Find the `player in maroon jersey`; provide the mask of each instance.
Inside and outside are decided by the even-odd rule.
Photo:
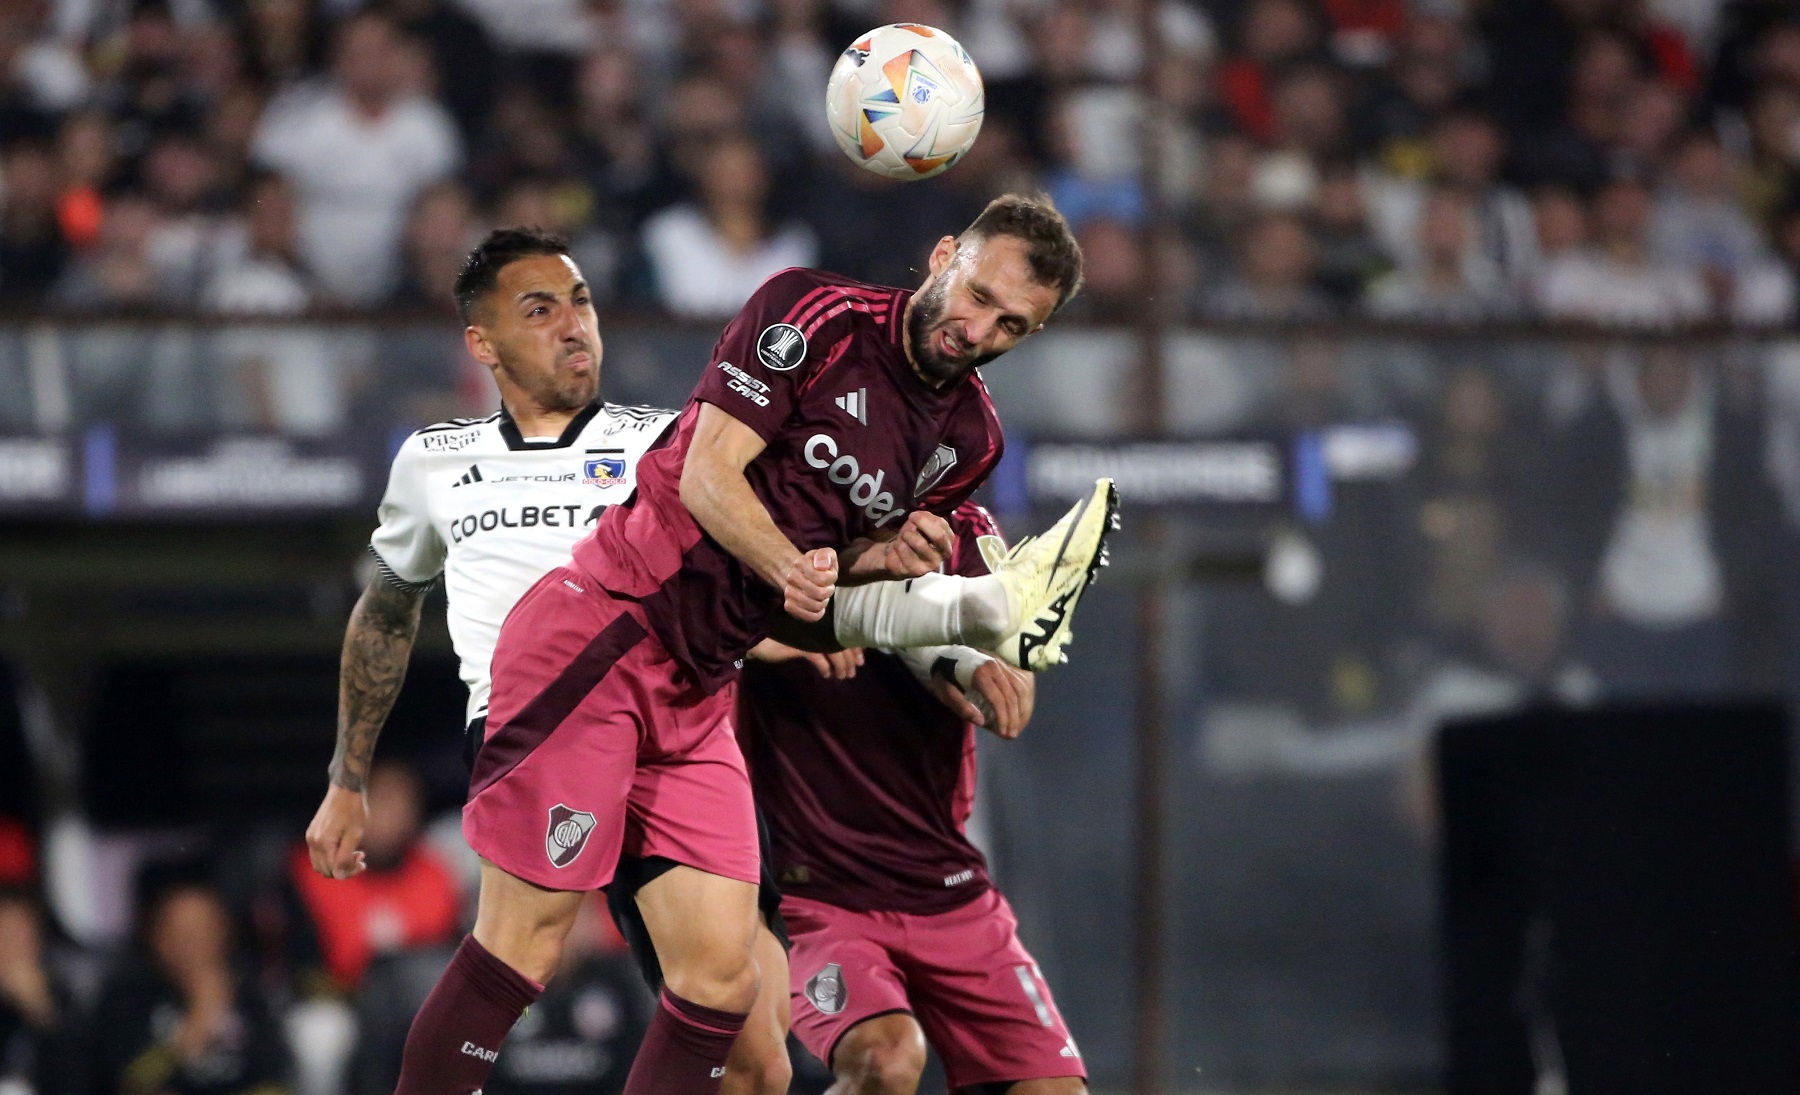
[[[852,679],[829,679],[801,660],[747,666],[740,688],[740,735],[771,841],[771,866],[783,892],[781,909],[791,941],[791,1023],[804,1045],[838,1074],[840,1090],[871,1095],[911,1095],[924,1066],[926,1041],[939,1052],[952,1092],[1008,1092],[1012,1095],[1079,1095],[1086,1090],[1084,1065],[1036,963],[1019,941],[1013,912],[988,877],[985,859],[963,833],[974,794],[976,719],[1003,737],[1016,737],[1030,716],[1034,678],[966,648],[941,647],[890,654],[870,651]],[[984,508],[967,501],[951,517],[957,545],[949,572],[973,576],[988,572],[976,541],[999,532]],[[989,710],[979,716],[963,697],[964,690]]]
[[[476,925],[420,1012],[409,1035],[398,1095],[465,1095],[480,1088],[505,1034],[554,968],[583,894],[609,881],[621,854],[676,862],[636,895],[667,982],[627,1085],[627,1095],[716,1092],[727,1055],[758,992],[755,939],[759,859],[749,781],[732,729],[738,669],[779,609],[802,622],[823,619],[839,582],[911,578],[935,571],[952,550],[947,514],[987,477],[1002,450],[998,421],[975,369],[1035,331],[1080,285],[1080,253],[1062,217],[1045,202],[1011,196],[993,202],[961,237],[940,240],[919,292],[857,284],[813,271],[789,270],[767,281],[726,329],[692,398],[663,444],[641,460],[636,497],[607,511],[566,567],[550,571],[511,611],[494,654],[486,738],[476,758],[463,831],[484,862]],[[1115,497],[1107,483],[1025,556],[1008,589],[1009,609],[1054,641],[1100,556]]]

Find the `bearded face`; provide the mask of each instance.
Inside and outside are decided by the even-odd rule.
[[[948,315],[951,286],[948,277],[935,277],[915,298],[907,316],[908,334],[914,364],[922,378],[934,386],[947,385],[997,357],[1009,347],[984,351],[968,343],[966,325],[956,323]]]

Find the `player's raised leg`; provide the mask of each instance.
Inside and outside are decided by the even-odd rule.
[[[788,1054],[786,1040],[790,1025],[790,1001],[787,989],[789,974],[786,948],[764,923],[758,927],[753,953],[760,973],[760,990],[743,1030],[734,1044],[727,1062],[727,1069],[719,1095],[786,1095],[792,1082],[792,1065]]]
[[[396,1095],[464,1095],[482,1088],[503,1040],[524,1010],[536,999],[560,959],[563,943],[575,920],[583,893],[545,889],[511,875],[484,861],[476,927],[464,941],[415,1018],[404,1049],[402,1071]]]
[[[757,885],[678,865],[639,890],[637,901],[663,971],[665,988],[627,1083],[625,1095],[708,1095],[719,1090],[727,1059],[757,997],[760,973],[752,950],[759,924]]]
[[[1018,668],[1040,671],[1063,660],[1075,609],[1096,572],[1107,564],[1107,541],[1118,522],[1118,496],[1111,479],[1098,479],[1091,490],[1045,533],[1026,538],[1010,550],[993,547],[988,574],[977,578],[935,573],[902,582],[878,582],[837,590],[830,607],[831,640],[824,638],[824,626],[781,620],[775,634],[781,641],[807,649],[827,649],[831,646],[900,649],[948,643],[964,644],[990,651]]]

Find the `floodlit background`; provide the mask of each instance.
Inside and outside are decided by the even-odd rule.
[[[337,652],[389,456],[412,428],[496,407],[491,381],[465,354],[447,290],[465,253],[489,226],[532,223],[566,233],[602,307],[607,399],[679,405],[725,319],[774,270],[812,264],[882,284],[915,285],[928,248],[1005,189],[1042,188],[1067,213],[1086,249],[1088,288],[1045,333],[987,371],[1010,441],[989,500],[1014,531],[1032,530],[1094,474],[1120,477],[1127,527],[1021,742],[986,741],[978,828],[1101,1092],[1792,1093],[1796,956],[1784,704],[1800,696],[1800,21],[1781,0],[391,0],[8,0],[0,26],[0,1095],[370,1094],[390,1090],[407,1021],[473,912],[460,830],[462,693],[435,600],[372,789],[377,887],[321,883],[298,850],[331,753]],[[899,20],[951,30],[984,71],[989,113],[975,150],[942,178],[900,186],[858,170],[825,129],[822,86],[838,51],[869,27]],[[562,1029],[521,1029],[490,1093],[615,1090],[645,1012],[635,978],[597,917],[565,975],[582,986]],[[238,1019],[228,1045],[194,1042],[193,1002],[223,976]]]

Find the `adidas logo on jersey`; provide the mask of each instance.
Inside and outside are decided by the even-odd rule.
[[[453,488],[471,484],[477,482],[482,482],[484,478],[480,470],[478,465],[471,465],[467,472],[453,485]]]
[[[837,397],[834,401],[837,407],[843,410],[863,425],[867,425],[867,406],[868,400],[866,388],[861,388],[854,392],[846,393]]]

